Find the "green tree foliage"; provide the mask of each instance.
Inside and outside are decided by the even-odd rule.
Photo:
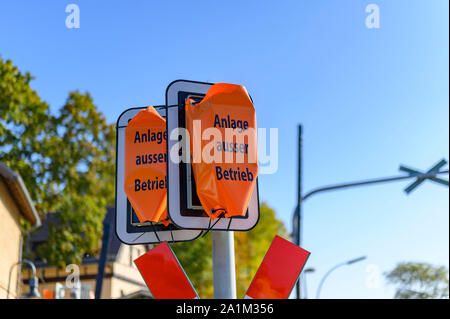
[[[389,283],[394,284],[398,286],[396,291],[395,298],[400,299],[426,299],[449,298],[449,286],[448,271],[444,266],[436,267],[430,264],[422,263],[407,262],[405,263],[400,263],[391,271],[386,273],[385,276]]]
[[[69,263],[79,263],[84,254],[95,254],[99,248],[99,241],[102,234],[102,223],[106,210],[106,206],[114,203],[114,180],[115,136],[114,126],[107,124],[105,118],[97,109],[89,93],[70,92],[66,102],[57,115],[51,114],[49,107],[30,86],[31,77],[30,73],[23,73],[9,60],[5,61],[0,58],[0,160],[21,175],[42,218],[46,213],[59,212],[59,223],[50,225],[49,234],[49,241],[40,247],[37,256],[28,256],[41,258],[54,265],[62,267]]]
[[[242,298],[247,290],[251,282],[275,235],[277,235],[287,238],[287,233],[283,223],[277,219],[275,211],[263,202],[260,207],[260,220],[255,228],[247,232],[234,232],[236,268],[236,279],[237,297]],[[172,244],[172,248],[201,298],[213,298],[212,252],[211,239],[211,234],[192,242]]]
[[[30,84],[32,77],[28,72],[23,74],[14,66],[10,60],[4,62],[0,56],[0,160],[10,167],[16,170],[21,174],[24,181],[27,186],[32,198],[36,201],[38,206],[43,204],[42,197],[42,191],[37,187],[32,187],[37,184],[36,179],[41,180],[45,178],[45,164],[39,154],[45,153],[45,146],[43,141],[46,136],[48,131],[49,115],[49,108],[47,104],[41,100],[35,91],[31,89]]]

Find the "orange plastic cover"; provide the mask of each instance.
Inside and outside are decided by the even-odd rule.
[[[55,295],[54,291],[46,289],[43,289],[43,295],[42,299],[55,299]]]
[[[166,171],[167,159],[166,148],[167,136],[165,120],[151,105],[145,110],[140,111],[128,124],[125,131],[125,181],[124,190],[140,222],[150,221],[153,222],[162,222],[167,226],[169,222],[167,214],[167,186]]]
[[[198,296],[175,256],[167,243],[163,242],[135,260],[134,261],[148,287],[155,299],[196,299]]]
[[[258,175],[256,121],[256,115],[254,107],[245,87],[232,84],[220,83],[211,86],[206,95],[197,105],[193,99],[187,99],[186,108],[187,128],[189,132],[190,140],[191,160],[198,196],[205,211],[211,218],[215,219],[225,212],[225,217],[238,216],[244,216],[246,212]]]
[[[311,252],[307,251],[280,237],[276,236],[273,241],[262,262],[244,298],[261,299],[287,299]]]

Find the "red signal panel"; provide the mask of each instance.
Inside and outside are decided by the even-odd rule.
[[[135,260],[134,261],[153,296],[156,299],[196,299],[198,296],[180,264],[167,243],[163,242]]]
[[[276,236],[273,241],[262,262],[244,298],[261,299],[287,299],[309,256],[311,253],[278,236]]]

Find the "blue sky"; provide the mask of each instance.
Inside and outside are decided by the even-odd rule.
[[[63,104],[70,90],[89,91],[109,122],[114,122],[122,111],[130,107],[164,103],[165,88],[172,80],[181,79],[244,84],[251,94],[257,111],[258,127],[279,128],[279,168],[276,174],[260,176],[260,198],[276,209],[278,215],[291,229],[291,217],[296,202],[297,124],[304,125],[304,190],[335,183],[377,177],[397,175],[399,163],[426,170],[442,158],[449,159],[449,83],[448,1],[353,1],[222,1],[72,1],[1,1],[0,6],[0,53],[4,59],[11,58],[20,69],[30,71],[37,79],[31,84],[55,111]],[[322,298],[391,298],[394,290],[381,280],[379,287],[369,284],[376,274],[391,269],[400,261],[420,261],[449,266],[449,189],[428,181],[408,196],[402,192],[408,181],[323,194],[307,199],[304,205],[304,247],[312,252],[307,266],[316,268],[316,272],[308,275],[308,294],[313,297],[321,278],[328,269],[337,263],[362,255],[368,255],[367,261],[339,269],[329,277],[322,290]],[[365,27],[366,7],[371,2],[380,7],[380,29],[369,29]],[[80,29],[67,29],[65,8],[70,2],[80,6]]]

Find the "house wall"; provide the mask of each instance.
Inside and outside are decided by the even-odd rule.
[[[104,299],[118,298],[147,288],[138,270],[133,261],[135,259],[147,251],[145,246],[135,246],[121,245],[115,262],[109,262],[106,267],[105,272],[105,276],[102,287],[101,298]],[[38,269],[38,277],[43,277],[46,282],[45,285],[40,279],[39,290],[42,297],[44,288],[54,291],[57,282],[66,285],[66,278],[70,274],[63,269],[57,269],[53,267]],[[96,275],[98,271],[98,263],[86,264],[79,267],[80,280],[81,284],[89,284],[94,292],[95,291],[96,279]],[[31,271],[27,270],[22,273],[22,279],[27,280],[31,275]],[[26,293],[30,290],[27,285],[22,285],[22,293]],[[67,289],[65,298],[70,298],[70,291]]]
[[[37,276],[39,279],[39,291],[42,297],[44,289],[55,291],[57,282],[67,287],[67,277],[72,273],[63,269],[58,269],[54,267],[37,268]],[[98,264],[92,263],[94,264],[87,264],[79,267],[80,283],[90,285],[90,289],[95,293],[96,283],[96,276],[98,268]],[[23,295],[29,292],[29,288],[27,283],[32,274],[28,269],[22,272],[22,278],[25,283],[21,285],[21,291]],[[110,294],[110,278],[104,278],[102,288],[101,298],[109,298]],[[70,299],[70,289],[65,289],[65,299]],[[111,265],[107,265],[105,272],[106,274],[111,273],[112,267]],[[42,277],[46,281],[42,282]]]
[[[20,223],[20,212],[6,186],[2,179],[0,179],[0,262],[0,299],[5,299],[7,295],[8,279],[11,266],[19,261],[21,236]],[[9,298],[16,298],[17,276],[18,267],[15,266],[11,275],[10,290]]]
[[[134,260],[146,252],[147,248],[142,245],[131,246],[122,244],[119,250],[116,261],[113,265],[113,271],[115,275],[112,279],[111,285],[111,298],[120,298],[121,296],[130,294],[139,290],[148,289],[139,271],[134,263]]]

